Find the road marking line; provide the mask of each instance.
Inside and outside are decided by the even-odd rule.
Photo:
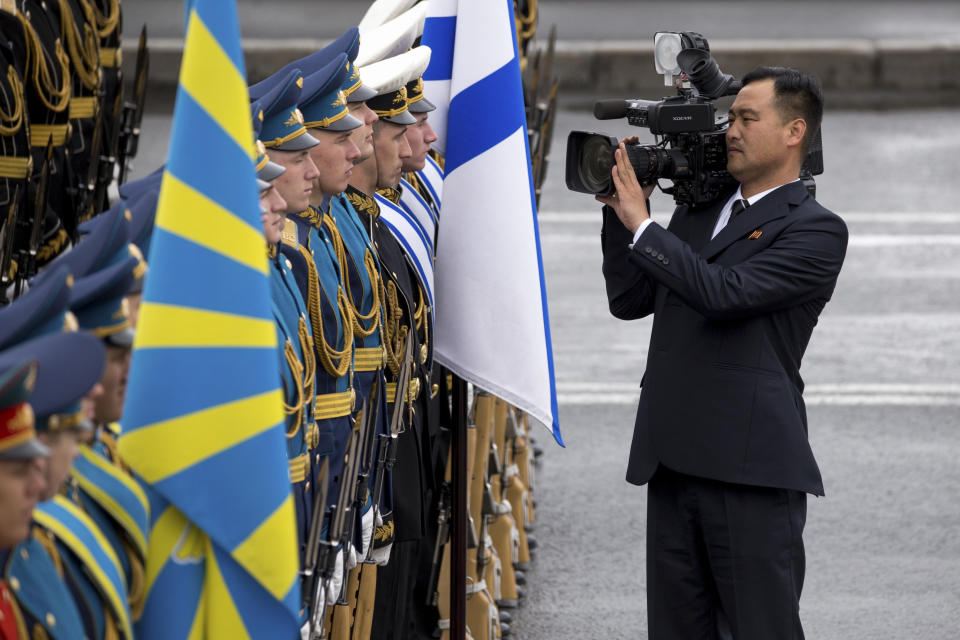
[[[803,396],[807,406],[960,406],[960,385],[956,384],[853,383],[827,383],[807,386]],[[558,403],[565,405],[635,405],[639,399],[640,391],[638,384],[617,382],[558,382]]]

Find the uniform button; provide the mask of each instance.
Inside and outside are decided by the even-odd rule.
[[[670,261],[668,257],[665,257],[662,262],[664,265],[668,265]]]
[[[660,253],[657,255],[657,259],[661,261],[663,261],[665,257],[664,254]]]
[[[27,550],[28,549],[22,548],[21,547],[20,552],[21,557],[25,560],[29,560],[29,554]]]
[[[20,589],[20,583],[17,577],[10,577],[9,579],[9,583],[11,587],[13,590],[18,592]]]
[[[317,454],[315,460],[316,464],[319,464],[320,462],[320,456],[321,455]]]
[[[53,628],[56,626],[56,619],[53,613],[49,612],[45,616],[46,622],[48,627]]]
[[[653,252],[653,251],[652,247],[648,246],[647,245],[644,249],[644,252],[648,254],[652,254]]]
[[[307,481],[304,486],[304,491],[309,490],[310,486],[310,482],[308,481]]]
[[[290,260],[289,259],[285,260],[285,261],[287,268],[292,269],[292,264]]]

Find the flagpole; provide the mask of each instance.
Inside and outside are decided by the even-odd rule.
[[[467,381],[454,373],[453,378],[453,425],[451,437],[452,473],[451,481],[452,499],[450,597],[450,640],[466,640],[466,574],[467,480],[467,447],[466,440],[467,418]]]

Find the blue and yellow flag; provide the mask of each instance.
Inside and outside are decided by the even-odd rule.
[[[255,180],[254,149],[235,0],[195,0],[190,7],[169,151],[150,250],[151,267],[140,312],[119,448],[130,467],[148,486],[151,502],[150,538],[146,574],[147,598],[138,638],[276,638],[296,636],[299,604],[297,539],[286,452],[281,394],[276,364],[276,335],[271,313],[267,263]]]

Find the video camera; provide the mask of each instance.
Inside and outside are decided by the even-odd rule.
[[[694,206],[713,201],[736,182],[726,169],[726,146],[727,114],[717,116],[714,100],[737,93],[743,85],[732,76],[723,73],[711,55],[708,42],[701,34],[693,32],[660,32],[655,35],[654,50],[656,71],[664,75],[666,86],[675,86],[679,94],[659,100],[605,100],[595,103],[594,116],[600,120],[626,118],[629,124],[650,129],[656,140],[654,145],[626,144],[627,156],[641,184],[650,184],[662,178],[672,180],[674,185],[661,190],[673,197],[676,203]],[[569,189],[581,193],[608,195],[614,191],[611,174],[619,141],[614,137],[599,133],[572,131],[568,138],[566,162],[566,182]],[[799,175],[811,194],[815,195],[814,175],[823,173],[821,136],[818,129]]]

